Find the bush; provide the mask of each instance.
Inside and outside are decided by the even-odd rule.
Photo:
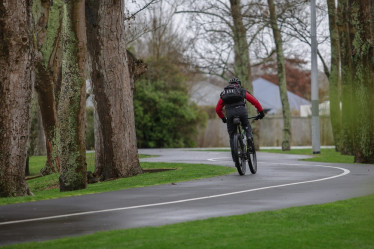
[[[165,86],[166,84],[160,81],[152,82],[149,80],[144,79],[136,82],[134,96],[134,102],[136,129],[138,147],[142,148],[181,147],[192,147],[196,146],[196,139],[198,127],[204,125],[207,119],[207,114],[199,109],[195,104],[189,102],[189,97],[187,92],[182,89],[177,90],[173,90]]]

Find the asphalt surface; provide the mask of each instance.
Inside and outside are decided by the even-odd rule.
[[[226,216],[312,204],[331,202],[374,193],[374,165],[365,165],[322,163],[315,163],[300,161],[304,156],[258,153],[258,172],[254,176],[247,170],[246,176],[241,176],[237,173],[230,175],[193,181],[117,191],[112,192],[10,205],[0,206],[0,245],[47,240],[93,233],[99,231],[149,226],[157,226],[213,217]],[[154,149],[146,150],[140,149],[140,154],[152,154],[161,156],[141,160],[157,162],[175,162],[212,164],[233,167],[229,152],[219,152],[197,151],[178,149]]]

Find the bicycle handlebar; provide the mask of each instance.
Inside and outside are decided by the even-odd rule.
[[[255,116],[249,117],[247,118],[249,119],[254,119],[258,118],[258,115]]]

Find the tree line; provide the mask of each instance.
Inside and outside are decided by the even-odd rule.
[[[158,38],[163,43],[168,39],[175,38],[171,32],[154,28],[152,36],[148,39],[143,40],[145,46],[151,52],[145,61],[137,59],[126,45],[126,17],[124,11],[124,1],[53,1],[35,0],[24,3],[11,1],[1,4],[1,66],[1,100],[5,102],[0,115],[1,139],[0,158],[3,159],[0,165],[0,196],[9,196],[32,195],[25,181],[25,169],[27,154],[27,145],[31,120],[30,113],[32,92],[35,88],[46,142],[47,161],[41,171],[42,175],[59,173],[60,191],[68,191],[87,188],[85,149],[85,123],[86,79],[90,79],[95,108],[94,115],[95,169],[94,175],[102,181],[123,177],[128,177],[142,173],[137,152],[137,144],[143,147],[166,147],[194,146],[191,136],[196,133],[197,124],[204,122],[205,114],[200,112],[197,107],[189,102],[185,83],[190,77],[182,55],[176,49],[180,44],[168,45],[169,53],[151,44]],[[23,28],[24,33],[13,29],[15,19],[23,22],[18,26]],[[150,1],[142,10],[155,1]],[[139,89],[135,91],[136,80]],[[20,58],[28,59],[20,63]],[[138,80],[146,72],[146,76]]]
[[[1,16],[1,54],[0,58],[1,68],[0,98],[3,103],[0,114],[0,159],[0,196],[19,196],[31,194],[25,181],[26,150],[30,127],[30,113],[32,89],[35,83],[46,139],[47,161],[41,173],[59,172],[60,191],[66,191],[81,189],[87,187],[84,132],[85,118],[85,84],[87,76],[91,78],[97,106],[98,126],[96,144],[96,170],[102,180],[124,177],[142,173],[137,153],[133,104],[133,82],[137,72],[131,71],[126,54],[124,1],[46,1],[42,0],[28,1],[4,1],[0,2]]]

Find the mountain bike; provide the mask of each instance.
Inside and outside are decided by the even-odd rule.
[[[245,132],[241,125],[240,118],[236,116],[233,120],[234,125],[236,125],[236,131],[233,136],[231,144],[231,149],[232,157],[239,174],[244,176],[246,172],[246,161],[248,161],[248,165],[251,173],[256,175],[257,169],[257,161],[255,148],[253,140],[247,140]],[[259,116],[254,116],[247,119],[253,119],[257,120]]]

